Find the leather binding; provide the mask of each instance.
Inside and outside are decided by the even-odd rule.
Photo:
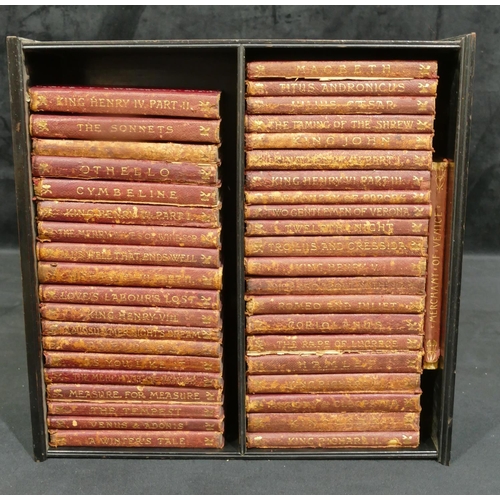
[[[65,285],[39,285],[39,298],[43,302],[113,305],[138,306],[146,306],[221,310],[220,291],[205,291],[174,289],[167,290],[160,288],[156,289],[135,287],[100,287]]]
[[[37,206],[37,220],[68,222],[103,223],[134,225],[163,226],[172,226],[216,228],[220,227],[219,211],[212,208],[181,207],[156,205],[99,203],[95,202],[43,201],[38,201]]]
[[[172,431],[128,431],[124,433],[120,430],[107,430],[103,431],[85,430],[50,430],[49,435],[49,445],[54,448],[70,446],[106,448],[112,447],[163,448],[224,448],[224,439],[222,433],[218,432]]]
[[[333,393],[388,393],[421,394],[419,373],[381,373],[359,374],[316,374],[282,375],[277,374],[267,375],[248,375],[247,380],[248,394],[277,394],[286,393],[290,394]]]
[[[248,414],[248,432],[357,432],[364,431],[371,432],[398,431],[411,431],[415,432],[419,430],[419,413],[396,412],[392,413],[366,413],[345,412],[345,413],[254,413]]]
[[[65,115],[39,114],[31,114],[30,119],[30,132],[32,137],[49,138],[118,141],[168,141],[192,143],[220,143],[220,120],[194,120],[186,119],[119,116]]]
[[[286,394],[268,395],[254,394],[246,396],[246,409],[248,413],[287,413],[360,412],[417,412],[421,411],[420,402],[420,395],[398,394],[381,394]]]
[[[69,139],[48,139],[32,138],[32,151],[33,155],[50,156],[81,157],[150,160],[173,162],[210,163],[219,163],[218,150],[218,145],[192,144],[169,142],[142,142],[108,141],[75,140]]]
[[[167,419],[174,418],[215,419],[220,419],[223,417],[222,406],[218,404],[203,404],[205,405],[182,403],[183,404],[167,403],[157,403],[102,401],[94,402],[72,401],[47,401],[47,407],[49,415],[68,416],[90,416],[95,418],[110,417],[157,418]]]
[[[432,134],[398,134],[388,133],[380,134],[358,133],[311,133],[302,132],[298,133],[245,133],[245,144],[246,150],[271,149],[350,149],[398,150],[432,150]]]
[[[32,86],[29,90],[31,111],[43,112],[50,111],[62,113],[87,113],[173,116],[207,118],[220,118],[219,111],[220,91],[194,90],[147,89],[116,87],[112,88],[96,87]]]
[[[385,432],[319,432],[295,433],[291,432],[285,433],[247,433],[247,446],[250,448],[284,448],[291,449],[296,448],[300,449],[309,448],[332,448],[339,449],[362,448],[366,449],[373,448],[383,449],[400,448],[416,448],[419,444],[419,432],[401,431]]]
[[[102,417],[100,418],[84,416],[80,417],[52,416],[48,416],[47,422],[50,429],[64,429],[79,430],[83,429],[96,430],[121,430],[168,431],[208,431],[223,432],[224,428],[223,420],[219,419],[188,419],[166,418],[130,418]]]
[[[430,171],[375,171],[356,171],[326,171],[322,172],[314,171],[251,171],[246,174],[245,189],[250,190],[278,190],[283,191],[306,190],[359,190],[363,189],[370,190],[401,190],[408,189],[413,190],[417,189],[430,190]]]
[[[247,63],[247,75],[249,80],[257,80],[274,78],[285,79],[312,79],[326,81],[330,79],[337,80],[380,79],[433,79],[437,79],[437,61],[413,61],[409,60],[379,61],[356,61],[352,60],[344,61],[334,61],[260,61]]]
[[[247,220],[245,226],[245,236],[293,236],[297,235],[312,236],[363,235],[423,235],[428,235],[429,220],[383,219],[379,220],[363,219],[346,219],[330,220],[326,219],[312,220]]]
[[[307,353],[336,354],[373,352],[378,353],[398,351],[408,351],[423,350],[423,337],[419,335],[396,335],[384,334],[380,335],[372,334],[361,335],[355,334],[340,334],[330,335],[275,335],[247,336],[247,355],[280,354],[303,354]]]
[[[218,207],[219,202],[218,188],[211,186],[177,185],[164,185],[157,183],[125,183],[117,181],[100,181],[65,179],[33,178],[34,190],[37,199],[44,200],[48,199],[67,200],[86,200],[139,203],[160,204],[183,206]]]
[[[294,81],[271,80],[267,81],[254,81],[250,80],[246,82],[246,92],[247,96],[285,95],[302,96],[306,95],[317,96],[335,96],[339,95],[366,96],[419,96],[426,95],[435,97],[438,83],[437,79],[415,79],[409,80],[374,80],[338,81],[333,80],[327,81],[304,81],[300,80]]]
[[[120,370],[144,370],[196,372],[221,373],[222,369],[221,357],[203,357],[199,356],[156,354],[151,355],[141,354],[108,353],[54,351],[44,350],[45,366],[49,368],[107,369]]]
[[[373,169],[382,170],[431,170],[432,162],[432,151],[368,150],[299,150],[284,149],[280,150],[256,150],[246,152],[246,170],[353,170],[357,169],[368,170]]]

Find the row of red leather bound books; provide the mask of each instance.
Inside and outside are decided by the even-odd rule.
[[[433,126],[438,80],[436,61],[255,61],[247,64],[246,131],[245,238],[247,369],[247,446],[251,448],[411,448],[419,445],[421,377],[423,366],[434,369],[439,357],[438,343],[447,162],[433,163]]]
[[[37,247],[40,308],[43,340],[49,446],[199,448],[222,448],[224,444],[221,295],[222,281],[220,201],[219,192],[220,92],[206,91],[80,87],[34,87],[30,88],[33,187],[37,214]]]

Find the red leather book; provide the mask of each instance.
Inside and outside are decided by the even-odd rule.
[[[33,178],[35,196],[39,199],[113,201],[136,203],[161,204],[182,206],[219,207],[218,188],[211,186],[175,185],[152,183],[127,183],[116,181],[102,181],[63,179],[39,178]]]
[[[254,394],[246,396],[246,412],[251,413],[293,413],[330,412],[334,413],[341,412],[417,412],[421,411],[420,402],[420,395],[402,394],[385,394],[288,394],[266,395]]]
[[[217,164],[171,163],[156,161],[104,158],[86,158],[55,156],[32,156],[32,173],[34,177],[47,177],[83,179],[95,179],[146,182],[159,182],[173,184],[219,185]]]
[[[46,302],[111,305],[140,306],[148,306],[178,308],[221,310],[220,291],[207,291],[155,288],[157,289],[133,287],[100,287],[65,285],[39,285],[39,301]]]
[[[343,61],[334,61],[261,61],[247,63],[247,74],[249,79],[254,80],[276,78],[293,79],[338,80],[355,80],[367,78],[374,79],[411,79],[415,78],[428,79],[437,79],[437,61],[388,60],[380,61],[367,60],[355,61],[351,60]]]
[[[132,430],[136,431],[140,430],[147,431],[200,431],[223,432],[224,428],[224,423],[222,419],[206,419],[150,418],[138,417],[134,418],[112,417],[100,417],[100,418],[85,416],[50,416],[46,419],[49,430],[60,429],[83,430],[81,429],[98,430]]]
[[[331,97],[323,96],[266,96],[262,97],[246,97],[246,110],[248,114],[295,115],[341,114],[348,115],[388,115],[392,114],[397,115],[407,114],[412,115],[435,115],[435,97],[421,96],[415,97],[389,96],[371,97],[361,96],[357,97],[347,96],[335,96]]]
[[[251,413],[247,415],[247,432],[358,432],[362,431],[373,432],[396,431],[419,431],[419,413],[394,412],[390,413],[365,413],[346,412],[342,413]]]
[[[262,220],[305,220],[328,219],[392,219],[396,218],[401,219],[419,219],[416,223],[421,223],[423,219],[428,219],[431,215],[431,204],[419,205],[380,205],[366,204],[358,205],[354,204],[350,205],[324,205],[298,204],[296,205],[254,205],[245,207],[245,219],[250,220],[255,219]]]
[[[37,206],[37,219],[49,221],[98,223],[157,226],[170,226],[220,228],[219,211],[216,207],[212,208],[179,207],[171,206],[137,204],[139,205],[87,202],[51,201],[38,201]]]
[[[208,163],[219,163],[218,145],[190,144],[171,142],[142,142],[108,141],[75,140],[69,139],[46,139],[32,138],[32,154],[44,156],[56,156],[102,158],[132,159],[141,160],[152,160],[170,162],[187,162],[203,164]]]
[[[218,249],[172,247],[156,246],[124,245],[111,245],[80,243],[55,242],[53,243],[37,243],[36,249],[38,261],[61,262],[97,263],[139,265],[166,266],[204,268],[219,268],[221,264]]]
[[[309,278],[305,277],[297,278],[246,278],[247,294],[262,295],[305,295],[309,294],[326,295],[330,294],[343,295],[368,294],[423,295],[425,291],[425,277],[388,277],[384,276],[372,277],[360,277],[345,276],[329,278]]]
[[[246,152],[246,170],[353,170],[357,169],[368,170],[430,170],[432,163],[432,151],[364,150],[294,150],[285,149],[281,150],[258,150]]]
[[[245,150],[278,149],[350,149],[399,150],[432,150],[432,134],[396,134],[392,133],[376,134],[363,132],[359,133],[320,133],[294,132],[290,133],[245,133]]]
[[[88,447],[107,448],[111,447],[158,448],[224,448],[224,439],[222,433],[218,432],[168,431],[139,431],[105,430],[101,431],[89,430],[53,430],[49,435],[49,447]]]
[[[61,262],[38,262],[38,269],[39,283],[117,286],[140,286],[155,287],[222,290],[222,268],[217,269],[182,267],[150,266],[106,264],[67,263]]]
[[[274,276],[290,277],[309,276],[425,276],[426,272],[427,259],[415,257],[286,257],[282,258],[272,257],[247,257],[245,261],[245,268],[247,275]]]
[[[45,383],[93,384],[126,385],[152,385],[180,387],[192,387],[218,389],[223,387],[223,382],[222,377],[219,373],[163,371],[131,370],[118,370],[59,368],[45,368],[44,373]]]
[[[154,370],[215,373],[220,374],[222,370],[221,357],[209,357],[178,355],[171,356],[164,354],[154,355],[101,353],[55,351],[44,350],[45,366],[49,368],[105,369],[122,370]]]
[[[305,334],[310,333],[314,334],[341,333],[378,334],[412,334],[423,335],[424,331],[423,325],[424,321],[424,314],[297,314],[284,315],[279,314],[275,315],[262,315],[246,317],[246,334]]]
[[[394,373],[371,373],[369,374],[311,374],[289,375],[248,375],[247,380],[247,393],[252,394],[277,394],[281,393],[298,394],[331,393],[393,393],[420,394],[420,374]]]
[[[380,335],[372,334],[361,335],[357,334],[327,334],[325,335],[268,335],[248,336],[246,340],[247,344],[247,353],[251,354],[318,353],[329,353],[334,354],[354,352],[374,352],[379,353],[397,351],[410,351],[421,350],[423,346],[423,337],[419,335],[396,335],[384,334]]]
[[[292,220],[247,220],[245,226],[245,235],[250,236],[271,236],[286,235],[290,236],[299,235],[316,236],[345,235],[428,235],[429,220],[383,219],[379,220],[363,219],[348,219],[330,220],[326,219],[312,220]]]
[[[245,189],[250,190],[290,191],[303,190],[384,190],[402,190],[406,189],[415,190],[421,189],[430,190],[430,171],[412,171],[408,170],[398,171],[384,171],[377,170],[362,172],[364,171],[283,171],[279,171],[250,171],[245,174]]]
[[[122,324],[115,324],[88,322],[83,323],[75,322],[66,322],[50,321],[42,319],[42,334],[49,336],[105,337],[116,338],[158,339],[189,340],[201,340],[221,342],[222,336],[221,330],[217,328],[208,328],[177,326]]]
[[[178,403],[216,403],[222,401],[222,390],[218,389],[208,389],[186,388],[169,387],[113,385],[85,384],[49,384],[47,387],[47,398],[53,400],[114,400],[163,401]]]
[[[166,419],[177,418],[214,419],[220,419],[223,417],[222,406],[219,404],[189,404],[183,403],[179,404],[169,403],[118,402],[112,401],[89,402],[67,401],[47,401],[47,407],[49,415],[72,416],[91,416],[95,418],[110,417],[126,417],[141,418],[145,417]]]
[[[341,95],[364,96],[407,96],[436,95],[438,79],[415,79],[408,80],[354,80],[350,81],[340,80],[311,81],[295,80],[246,81],[246,94],[250,96],[281,95],[306,96],[334,96]]]
[[[247,448],[297,448],[301,449],[308,448],[329,448],[333,449],[368,448],[390,449],[397,448],[416,448],[419,444],[419,432],[414,432],[406,431],[402,432],[394,431],[388,431],[384,432],[316,432],[294,433],[290,432],[286,433],[247,433]]]
[[[278,205],[295,204],[368,204],[407,204],[416,205],[430,202],[430,191],[426,190],[421,190],[415,191],[409,190],[389,191],[355,191],[301,190],[293,191],[247,191],[245,194],[245,200],[248,205],[257,205],[274,204]]]
[[[416,295],[381,295],[372,294],[368,295],[300,295],[250,296],[246,297],[246,314],[250,316],[266,314],[309,314],[332,313],[423,313],[425,309],[425,297]]]
[[[381,372],[396,373],[422,373],[422,361],[423,351],[412,351],[406,352],[367,353],[317,354],[304,353],[282,354],[246,355],[247,374],[275,374],[326,373],[377,373]]]
[[[273,256],[298,257],[328,256],[332,257],[365,256],[369,257],[406,256],[427,256],[427,238],[419,236],[349,236],[287,236],[245,237],[245,255],[251,257],[269,257]]]
[[[191,247],[220,249],[220,229],[180,227],[153,227],[110,224],[80,223],[41,221],[37,225],[38,232],[37,239],[43,242],[54,242],[103,244],[105,243],[118,244],[178,247]]]
[[[212,357],[219,357],[221,354],[221,348],[219,344],[215,342],[193,341],[134,339],[87,338],[71,337],[56,337],[44,336],[42,340],[44,348],[48,350],[71,351],[120,353],[139,354],[153,354],[157,355],[161,354]]]
[[[219,111],[220,91],[196,90],[160,89],[140,88],[45,86],[34,86],[29,89],[31,111],[51,111],[63,113],[91,113],[102,114],[175,116],[209,118],[220,118]]]
[[[128,141],[168,141],[194,143],[212,143],[216,144],[220,142],[220,120],[198,120],[186,119],[119,116],[75,115],[31,114],[30,119],[30,133],[32,137],[93,140]]]

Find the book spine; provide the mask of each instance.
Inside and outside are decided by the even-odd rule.
[[[281,259],[269,257],[247,257],[244,262],[247,275],[266,276],[297,277],[328,276],[332,277],[337,276],[425,276],[426,272],[427,259],[415,257],[286,257]]]
[[[112,385],[86,384],[49,384],[47,387],[47,398],[54,400],[127,400],[152,401],[166,401],[178,403],[214,403],[222,401],[222,389],[173,388],[171,387]]]
[[[135,402],[135,403],[100,401],[102,402],[48,401],[47,406],[49,415],[72,416],[90,416],[95,418],[110,417],[145,418],[160,418],[164,419],[177,418],[218,419],[222,419],[222,406],[215,404],[208,404],[200,405],[196,404],[148,403]]]
[[[49,138],[119,141],[167,141],[197,143],[211,143],[216,144],[220,142],[220,120],[196,120],[184,119],[118,116],[65,115],[33,114],[30,117],[30,133],[32,137]]]
[[[245,207],[245,219],[250,220],[254,219],[261,220],[300,220],[304,219],[311,220],[319,219],[428,219],[431,215],[432,208],[430,204],[424,205],[372,205],[368,204],[358,205],[309,205],[300,204],[296,205],[257,205]],[[423,223],[419,220],[415,223]]]
[[[219,184],[217,164],[170,163],[158,161],[136,160],[127,160],[108,158],[83,158],[51,156],[32,156],[32,176],[36,177],[85,179],[90,180],[96,179],[143,182],[159,182],[173,184],[182,184],[215,185]]]
[[[437,369],[440,355],[440,334],[443,290],[444,256],[446,217],[447,182],[448,170],[448,161],[434,163],[431,175],[431,195],[433,211],[430,221],[429,234],[429,260],[427,280],[427,297],[425,327],[424,347],[425,351],[424,360],[424,369]]]
[[[245,150],[276,149],[358,149],[364,150],[368,149],[381,150],[432,150],[432,134],[413,134],[409,133],[403,134],[386,133],[382,134],[356,133],[312,133],[301,132],[297,133],[245,133]]]
[[[222,290],[222,268],[216,269],[181,267],[150,266],[101,264],[97,265],[77,263],[45,262],[38,262],[38,269],[39,284],[55,284],[101,285],[108,286],[142,286],[153,287]]]
[[[248,413],[299,413],[330,412],[334,413],[347,412],[417,412],[421,411],[420,402],[420,395],[400,394],[306,394],[252,395],[246,395],[246,409]]]
[[[429,221],[425,220],[385,219],[380,220],[360,219],[344,219],[336,220],[321,219],[315,220],[247,220],[245,226],[245,235],[250,236],[276,236],[281,235],[285,236],[304,235],[310,236],[351,235],[399,235],[428,235]]]
[[[80,223],[41,221],[37,224],[38,233],[37,239],[42,242],[86,243],[97,244],[140,245],[178,247],[192,247],[199,248],[220,249],[220,229],[166,227],[124,226],[113,224]]]
[[[125,245],[106,245],[79,243],[53,242],[55,243],[37,243],[36,250],[39,261],[59,262],[100,263],[139,265],[166,266],[204,268],[217,268],[221,266],[219,250],[215,249],[179,247]]]
[[[247,335],[262,334],[309,334],[345,333],[374,334],[411,334],[424,335],[423,327],[424,319],[423,314],[310,314],[306,315],[296,314],[279,315],[261,315],[248,317],[246,323],[246,331]]]
[[[245,189],[250,190],[256,190],[260,191],[267,190],[293,191],[298,190],[403,190],[430,190],[430,171],[374,171],[326,171],[322,172],[314,171],[251,171],[246,174]]]
[[[298,204],[369,204],[407,204],[416,205],[430,203],[430,191],[428,190],[370,191],[353,191],[305,190],[296,190],[294,191],[248,191],[244,194],[247,205],[263,205],[270,204],[275,205]]]
[[[247,63],[247,75],[250,80],[274,78],[295,79],[301,78],[318,80],[333,79],[347,80],[368,79],[411,79],[415,78],[426,79],[437,79],[437,61],[407,61],[397,60],[395,61],[260,61]]]
[[[164,161],[169,162],[214,163],[219,163],[218,150],[217,145],[192,144],[169,142],[137,142],[115,141],[98,141],[63,139],[46,139],[32,138],[32,154],[43,156],[53,156],[130,159]]]
[[[49,221],[117,224],[159,226],[173,226],[215,228],[220,228],[219,211],[213,208],[177,207],[172,206],[99,203],[91,202],[87,203],[62,201],[38,201],[37,206],[37,219]]]
[[[328,256],[334,257],[363,256],[371,257],[386,256],[427,256],[427,238],[418,236],[282,236],[276,237],[245,237],[245,255],[251,257],[262,257],[281,256],[285,257]]]
[[[219,449],[224,447],[224,439],[222,433],[218,432],[164,431],[133,431],[109,430],[98,431],[92,430],[53,430],[49,435],[49,445],[55,448],[63,446],[107,448],[111,447],[164,448],[212,448]]]
[[[247,380],[247,394],[275,394],[286,393],[293,394],[316,393],[393,393],[420,394],[420,374],[393,373],[369,374],[311,374],[289,375],[248,375]]]
[[[422,360],[423,352],[413,351],[409,352],[379,353],[371,353],[315,354],[298,353],[294,354],[276,354],[247,356],[247,374],[263,374],[336,373],[377,373],[381,372],[400,373],[422,373]]]
[[[70,303],[77,304],[120,305],[131,306],[148,306],[178,308],[221,310],[220,294],[218,291],[177,290],[173,289],[168,290],[162,289],[123,287],[102,287],[59,285],[39,285],[39,297],[42,302]]]
[[[46,368],[44,372],[45,383],[86,384],[129,385],[136,385],[184,387],[190,387],[219,389],[223,387],[222,375],[215,373],[193,372],[180,372],[135,370],[120,370],[82,369]]]
[[[49,429],[63,429],[80,430],[84,429],[95,430],[132,430],[155,431],[199,431],[222,432],[224,431],[223,419],[208,419],[146,418],[143,417],[133,418],[102,417],[97,419],[95,417],[53,416],[49,416],[47,419]]]
[[[372,169],[383,170],[430,170],[432,165],[432,151],[366,150],[296,150],[285,149],[281,150],[258,150],[246,152],[246,170],[368,170]]]
[[[343,313],[423,313],[425,309],[425,297],[417,295],[380,295],[373,294],[369,295],[302,295],[252,296],[246,297],[246,315],[278,314]]]
[[[115,181],[96,181],[63,179],[33,178],[34,190],[37,199],[78,200],[117,201],[123,202],[157,204],[169,204],[175,206],[219,207],[218,188],[211,186],[177,185],[170,185],[155,183],[126,183]]]
[[[386,96],[375,98],[366,97],[336,96],[332,98],[319,97],[273,96],[266,96],[262,97],[246,97],[246,110],[248,114],[299,115],[337,114],[342,115],[400,115],[404,114],[415,115],[435,115],[435,97],[421,96],[416,97]]]
[[[403,448],[416,448],[419,444],[419,432],[399,431],[387,432],[366,432],[360,433],[350,432],[340,432],[280,433],[247,433],[247,448],[291,448],[305,449],[309,448],[318,449],[324,448],[329,449],[372,448],[382,449]]]
[[[403,431],[419,431],[419,414],[398,412],[386,413],[300,413],[296,414],[286,413],[251,413],[247,415],[247,432],[359,432],[363,431],[372,432]]]
[[[49,336],[104,337],[109,337],[118,339],[123,338],[128,338],[160,340],[164,339],[181,340],[198,340],[215,341],[220,342],[222,338],[220,329],[214,329],[194,327],[151,325],[123,324],[113,324],[89,322],[82,323],[72,322],[61,322],[42,320],[42,334]]]
[[[221,356],[222,349],[219,343],[206,341],[166,340],[132,339],[118,339],[102,338],[60,337],[43,336],[42,341],[44,349],[50,350],[70,352],[107,353],[136,354],[186,356],[217,357]]]
[[[423,349],[423,337],[419,335],[393,335],[389,334],[377,335],[373,334],[363,335],[335,334],[337,335],[281,335],[247,336],[247,355],[310,353],[334,354],[354,352],[371,352],[414,351]]]
[[[264,96],[268,95],[277,96],[283,95],[298,96],[386,96],[436,96],[438,79],[415,79],[408,80],[389,80],[321,81],[246,81],[246,95],[251,96]]]
[[[126,88],[78,87],[46,86],[34,86],[29,89],[31,111],[49,111],[61,113],[85,113],[131,115],[148,115],[211,118],[220,118],[219,111],[220,91],[204,91]]]
[[[44,351],[45,365],[48,368],[108,369],[119,370],[154,370],[215,373],[220,374],[222,369],[221,358],[217,357],[212,358],[206,357],[192,356],[149,355],[127,354],[67,352]]]

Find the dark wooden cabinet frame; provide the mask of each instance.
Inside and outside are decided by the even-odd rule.
[[[50,457],[195,458],[249,458],[253,459],[290,458],[312,459],[343,458],[429,458],[448,465],[450,458],[465,212],[475,44],[475,34],[469,34],[451,39],[438,41],[223,40],[169,41],[40,42],[14,37],[7,37],[16,189],[21,260],[32,428],[35,460],[43,460]],[[445,299],[443,306],[444,357],[439,370],[425,371],[422,377],[421,445],[415,449],[357,450],[267,450],[247,449],[245,443],[246,422],[245,405],[246,381],[245,371],[244,256],[244,164],[245,66],[247,62],[259,60],[342,60],[346,59],[437,60],[439,77],[434,144],[436,157],[451,158],[454,164],[448,208],[447,234],[445,256]],[[222,235],[224,266],[223,296],[226,445],[222,450],[138,449],[50,448],[48,444],[36,257],[35,210],[31,175],[28,89],[30,85],[78,85],[210,89],[222,90],[221,106],[223,226]]]

